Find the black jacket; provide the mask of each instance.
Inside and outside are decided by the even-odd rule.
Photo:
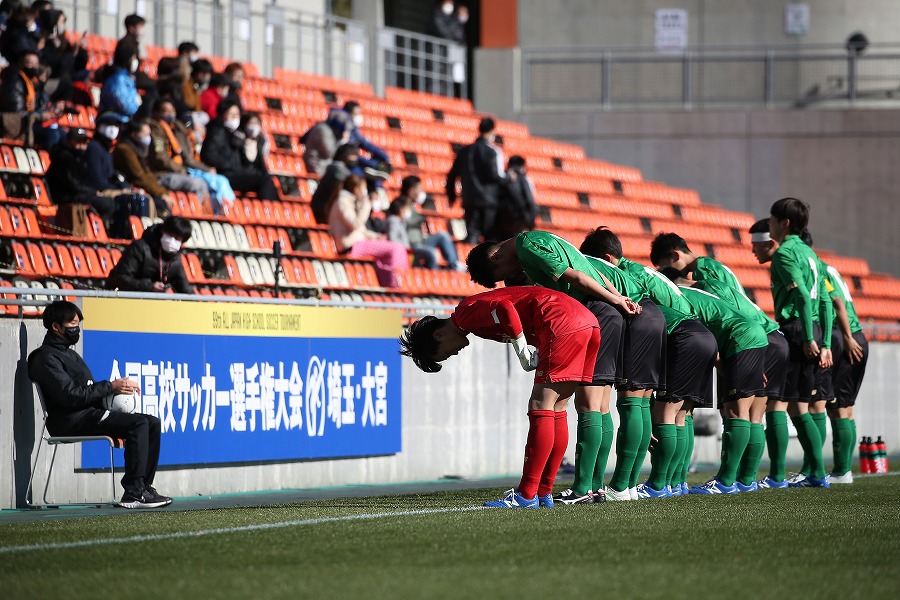
[[[102,400],[114,391],[109,381],[95,382],[92,373],[80,355],[52,332],[48,332],[41,346],[28,356],[28,373],[31,380],[39,386],[43,394],[48,414],[47,423],[48,431],[53,435],[64,435],[68,425],[82,421],[87,418],[96,418],[97,423],[103,414]]]
[[[6,66],[0,74],[0,112],[9,112],[20,113],[28,111],[26,85],[21,76],[21,71],[17,64]],[[42,89],[40,84],[35,84],[35,105],[32,110],[39,110],[42,105]]]
[[[460,149],[447,176],[446,183],[446,194],[451,205],[456,202],[456,180],[460,178],[462,187],[462,204],[464,209],[469,207],[478,208],[498,206],[501,184],[505,180],[499,170],[497,152],[485,138],[479,138],[476,142]]]
[[[161,223],[146,229],[141,239],[135,241],[123,252],[122,257],[110,273],[106,283],[107,289],[117,289],[125,291],[151,292],[153,283],[161,281],[171,286],[176,293],[194,294],[194,288],[188,281],[182,263],[180,253],[167,257],[160,250],[162,231]]]
[[[58,144],[51,152],[51,163],[45,175],[52,200],[57,204],[86,203],[96,195],[98,189],[91,184],[89,174],[91,167],[86,151],[80,153],[64,144]]]
[[[526,175],[519,170],[515,170],[516,176],[515,181],[510,177],[504,180],[496,227],[499,233],[503,234],[505,239],[525,230],[533,230],[538,212],[533,195],[533,189]]]
[[[201,151],[201,160],[207,165],[216,168],[217,172],[227,177],[258,172],[245,168],[242,163],[243,145],[243,138],[236,135],[225,127],[221,118],[216,118],[209,123]]]
[[[455,13],[448,15],[444,14],[439,5],[432,9],[432,12],[426,30],[426,34],[445,39],[461,44],[465,44],[465,32],[464,27]]]
[[[85,174],[85,180],[93,187],[99,190],[116,189],[125,189],[130,187],[125,181],[123,176],[116,171],[112,155],[106,145],[100,141],[105,139],[95,132],[94,138],[90,140],[84,157],[87,164],[87,170]]]

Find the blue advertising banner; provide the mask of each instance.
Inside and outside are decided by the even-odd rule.
[[[392,454],[401,451],[401,364],[395,338],[400,329],[400,314],[395,311],[127,300],[84,299],[84,357],[97,379],[134,378],[143,388],[139,412],[159,417],[162,427],[160,465],[189,465],[307,459]],[[101,468],[108,463],[108,451],[100,444],[85,444],[82,453],[81,468]]]

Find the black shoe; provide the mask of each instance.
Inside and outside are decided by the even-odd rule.
[[[152,486],[145,486],[145,494],[149,495],[154,501],[160,501],[164,502],[163,507],[172,504],[173,498],[162,495]]]
[[[118,505],[123,508],[132,509],[143,509],[158,508],[168,504],[164,500],[156,498],[148,491],[145,489],[136,493],[126,491]]]

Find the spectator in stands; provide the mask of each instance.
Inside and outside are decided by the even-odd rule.
[[[424,217],[415,208],[425,200],[425,193],[417,176],[408,176],[402,181],[401,195],[392,202],[388,211],[387,223],[389,240],[400,243],[412,251],[416,262],[429,269],[436,269],[438,265],[437,249],[440,249],[441,253],[451,269],[464,270],[465,266],[458,261],[458,256],[452,239],[448,233],[444,231],[433,234],[428,233]]]
[[[120,44],[116,49],[112,64],[107,74],[101,90],[98,112],[112,111],[127,117],[133,117],[141,105],[141,99],[135,81],[135,74],[138,70],[140,62],[137,54],[133,46],[128,44]]]
[[[344,182],[343,188],[328,208],[328,223],[339,253],[351,257],[374,257],[376,271],[380,284],[385,287],[396,287],[400,284],[397,273],[408,269],[409,264],[406,248],[401,244],[387,240],[381,235],[368,230],[365,225],[371,211],[371,204],[368,197],[365,179],[357,175],[350,175]]]
[[[479,137],[476,142],[460,149],[457,154],[446,180],[446,194],[452,207],[456,200],[456,181],[460,179],[462,190],[462,204],[465,214],[467,233],[466,243],[477,244],[484,235],[486,240],[492,236],[496,218],[501,185],[505,180],[502,151],[494,145],[495,137],[495,121],[487,116],[479,124]]]
[[[242,165],[247,169],[270,176],[267,168],[266,161],[270,150],[267,136],[263,133],[260,115],[255,112],[248,112],[242,115],[239,134],[244,136],[241,158]]]
[[[174,57],[164,57],[160,59],[157,68],[157,76],[156,87],[160,97],[170,98],[175,106],[177,114],[183,115],[192,111],[194,107],[189,107],[184,101],[183,88],[191,79],[192,65],[199,57],[199,48],[194,42],[182,42],[178,47],[178,54]]]
[[[231,82],[229,94],[226,97],[241,104],[240,95],[243,85],[244,80],[246,75],[243,66],[239,63],[234,62],[227,65],[223,72],[224,76]]]
[[[51,152],[51,162],[45,176],[52,200],[57,205],[80,204],[89,205],[101,216],[108,228],[112,222],[116,207],[114,198],[121,193],[118,189],[112,195],[95,186],[90,174],[91,167],[87,151],[89,143],[88,135],[84,129],[78,128],[69,131],[63,143],[57,145]]]
[[[157,117],[147,121],[150,130],[151,142],[147,161],[147,165],[157,178],[158,182],[170,190],[181,191],[195,194],[203,203],[209,199],[210,190],[203,179],[193,177],[188,173],[183,159],[180,145],[174,135],[174,131],[167,121],[171,118],[174,125],[174,107],[169,101],[157,102],[157,106],[162,105],[166,110],[165,120],[162,113],[156,112]]]
[[[60,103],[50,104],[43,92],[44,83],[41,77],[41,68],[38,53],[29,52],[22,55],[16,64],[11,64],[0,73],[0,112],[11,113],[3,118],[3,135],[8,138],[21,140],[28,143],[32,133],[34,143],[48,150],[63,140],[67,131],[59,128],[57,122],[64,112],[64,105]],[[18,120],[14,127],[13,120]]]
[[[460,17],[454,4],[453,0],[437,0],[434,4],[426,31],[427,34],[449,40],[459,44],[465,44],[465,39],[464,22]],[[468,10],[465,8],[465,20],[468,21]]]
[[[188,281],[181,259],[182,245],[190,239],[192,230],[190,221],[182,217],[169,216],[161,223],[147,228],[140,240],[135,240],[125,250],[120,260],[109,274],[105,288],[126,291],[157,292],[162,293],[171,290],[177,293],[194,294],[194,288]]]
[[[538,211],[534,199],[534,188],[532,182],[527,176],[527,169],[525,159],[515,154],[508,160],[506,175],[502,188],[495,227],[495,232],[498,240],[508,239],[526,230],[533,230]]]
[[[182,97],[185,104],[189,111],[196,113],[201,112],[201,96],[208,88],[212,79],[213,71],[212,65],[208,60],[202,59],[198,59],[192,65],[191,75],[190,79],[184,82],[182,86]]]
[[[255,193],[259,199],[278,200],[277,191],[269,174],[243,165],[243,158],[246,135],[239,131],[241,123],[241,111],[237,104],[227,99],[218,106],[218,117],[210,122],[201,151],[201,160],[229,179],[232,187],[235,191]]]
[[[357,166],[359,153],[357,147],[352,144],[344,144],[337,150],[333,161],[324,172],[314,193],[311,200],[311,206],[316,223],[323,224],[328,222],[328,207],[340,191],[346,179]]]
[[[23,6],[13,10],[7,22],[7,27],[0,37],[0,55],[11,64],[17,63],[25,53],[38,53],[42,50],[43,41],[38,22],[38,11]]]
[[[303,157],[306,168],[309,173],[322,176],[327,168],[331,163],[339,146],[349,142],[351,131],[355,128],[351,116],[345,111],[338,109],[332,109],[325,121],[320,122],[313,126],[300,140],[305,148]]]
[[[143,190],[153,198],[158,212],[167,214],[174,204],[174,199],[167,188],[157,178],[150,168],[148,163],[151,141],[150,125],[147,121],[139,120],[131,120],[125,127],[124,132],[120,137],[113,153],[113,159],[116,170],[120,172],[130,184],[139,189]]]
[[[221,214],[223,205],[231,206],[235,199],[235,194],[227,178],[216,173],[213,169],[195,157],[192,135],[185,125],[176,119],[176,108],[171,100],[163,98],[157,101],[150,124],[152,141],[149,166],[156,171],[184,172],[192,177],[204,182],[208,189],[213,214]]]
[[[350,131],[349,142],[355,144],[362,150],[370,154],[370,158],[360,156],[359,164],[368,174],[385,180],[392,170],[389,157],[384,150],[370,141],[362,134],[361,129],[364,123],[364,118],[361,106],[356,101],[347,101],[342,109],[350,116],[354,126]]]
[[[48,305],[43,312],[43,324],[48,331],[41,346],[28,356],[28,375],[40,390],[47,410],[46,427],[52,436],[108,436],[125,440],[125,473],[121,481],[124,491],[120,506],[126,508],[154,508],[171,504],[172,499],[158,493],[153,486],[159,456],[161,424],[157,417],[140,413],[110,412],[103,407],[102,401],[111,394],[131,394],[140,392],[139,383],[125,377],[112,381],[96,379],[82,358],[72,348],[80,340],[80,325],[84,316],[76,304],[61,300]]]
[[[201,111],[207,113],[211,119],[215,119],[218,115],[217,110],[218,105],[229,95],[231,88],[231,81],[223,74],[214,73],[211,77],[209,85],[202,93],[200,97],[200,103]]]
[[[99,114],[95,121],[95,132],[86,150],[90,176],[92,185],[98,189],[132,189],[126,184],[124,179],[115,169],[111,152],[122,128],[128,119],[115,113],[107,112]]]
[[[124,53],[131,52],[138,60],[138,66],[134,68],[135,78],[135,84],[138,89],[145,91],[155,91],[156,85],[155,81],[148,76],[138,68],[144,57],[141,46],[141,42],[144,36],[146,25],[145,19],[139,15],[132,14],[125,17],[124,24],[127,33],[119,40],[115,49],[114,56],[119,54],[120,50]]]
[[[52,100],[62,100],[71,101],[74,93],[73,80],[84,80],[88,75],[86,69],[88,58],[84,36],[82,34],[76,43],[70,43],[66,36],[67,17],[62,11],[50,9],[40,12],[39,20],[45,41],[40,56],[41,63],[51,69],[50,78],[46,90]]]

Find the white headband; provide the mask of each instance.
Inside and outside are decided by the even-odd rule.
[[[751,234],[751,243],[758,243],[772,241],[772,239],[769,232],[757,232]]]

